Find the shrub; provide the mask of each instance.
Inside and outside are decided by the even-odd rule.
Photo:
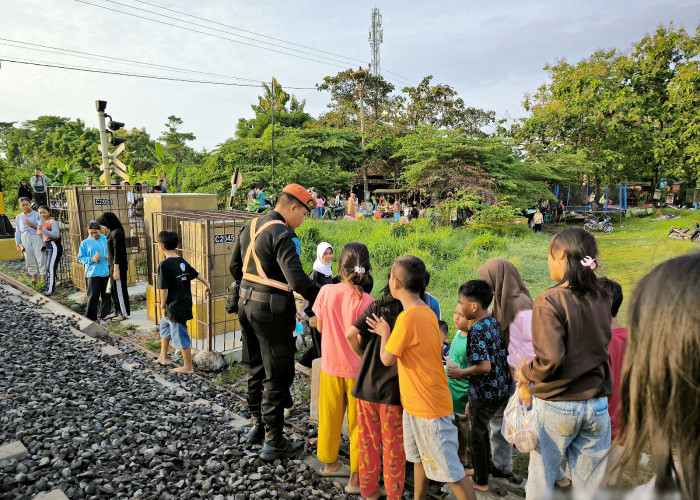
[[[391,236],[397,239],[401,239],[406,238],[410,234],[416,232],[416,228],[412,225],[406,224],[401,224],[397,223],[392,225],[390,232]]]
[[[474,252],[484,252],[501,251],[505,249],[506,245],[502,237],[497,236],[490,233],[484,233],[476,237],[470,244],[467,250],[469,253]]]

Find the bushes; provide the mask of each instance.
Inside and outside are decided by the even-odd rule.
[[[490,233],[483,233],[476,237],[470,244],[468,248],[468,252],[475,252],[484,253],[494,251],[501,251],[507,247],[503,238]]]
[[[446,226],[435,226],[425,219],[419,219],[407,225],[370,221],[324,221],[308,220],[297,232],[301,243],[303,268],[310,272],[315,256],[316,245],[322,241],[327,241],[333,245],[336,255],[333,268],[337,270],[337,259],[344,244],[353,241],[359,241],[367,245],[370,252],[374,285],[373,296],[378,297],[386,283],[390,267],[396,258],[405,254],[413,254],[423,259],[432,276],[429,290],[441,303],[445,316],[449,318],[449,314],[457,299],[456,292],[459,285],[471,279],[477,279],[476,269],[490,258],[505,257],[517,262],[522,258],[522,264],[517,265],[527,283],[534,285],[533,293],[537,293],[550,283],[547,269],[547,240],[534,236],[526,229],[524,235],[506,236],[499,234],[490,226],[474,231],[471,227],[454,229]]]

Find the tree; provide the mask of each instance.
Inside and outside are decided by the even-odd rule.
[[[440,199],[464,190],[480,195],[482,200],[498,201],[522,208],[530,206],[538,200],[554,197],[545,182],[550,172],[530,162],[522,161],[510,143],[498,138],[468,138],[458,131],[451,131],[425,125],[421,125],[415,134],[408,135],[399,139],[399,149],[394,156],[403,158],[406,166],[401,178],[409,190],[421,190]]]
[[[661,26],[652,34],[648,34],[627,53],[616,50],[600,51],[574,65],[561,60],[552,66],[546,66],[551,82],[540,87],[533,96],[526,96],[524,106],[529,115],[522,121],[516,135],[531,159],[551,161],[557,155],[573,155],[582,160],[581,181],[586,174],[595,178],[596,184],[648,179],[656,185],[661,176],[683,177],[689,182],[697,176],[697,168],[693,168],[693,152],[698,146],[698,136],[693,127],[700,88],[695,84],[698,65],[699,36],[691,37],[682,29],[675,29],[672,24],[667,28]]]
[[[377,121],[381,118],[384,111],[388,113],[398,108],[398,98],[391,95],[395,88],[393,84],[389,83],[380,76],[375,76],[371,74],[353,75],[353,70],[345,70],[334,76],[326,76],[322,84],[317,84],[316,88],[320,91],[327,91],[330,95],[329,111],[320,118],[321,126],[359,128],[360,98],[360,91],[362,88],[366,119],[370,122]]]
[[[235,137],[241,138],[254,137],[259,139],[271,124],[271,110],[274,102],[274,116],[276,125],[286,127],[301,128],[313,119],[304,110],[306,100],[299,101],[294,95],[288,95],[274,77],[274,95],[270,84],[263,83],[264,95],[258,97],[258,103],[250,106],[255,113],[254,119],[239,119]]]
[[[185,163],[189,164],[196,163],[198,159],[198,155],[186,142],[196,140],[195,134],[188,132],[180,132],[179,129],[183,124],[183,120],[177,116],[171,115],[165,125],[166,129],[161,135],[158,140],[164,142],[164,154],[170,158],[175,163],[181,164]]]
[[[494,112],[467,106],[463,100],[451,86],[443,84],[430,85],[433,75],[424,77],[419,86],[403,88],[403,92],[407,94],[407,101],[404,115],[404,119],[410,129],[414,129],[421,124],[426,124],[436,128],[462,129],[466,135],[474,137],[483,137],[487,135],[483,128],[493,124],[495,117]]]

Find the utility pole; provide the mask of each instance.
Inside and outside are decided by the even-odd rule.
[[[378,8],[374,8],[372,11],[372,20],[369,29],[369,34],[368,38],[372,53],[372,59],[371,66],[373,76],[380,76],[380,49],[379,45],[383,42],[383,37],[382,16]]]
[[[363,70],[361,67],[357,72],[350,72],[350,76],[352,77],[355,84],[358,88],[360,101],[360,111],[359,109],[360,119],[361,145],[364,152],[365,146],[365,127],[364,104],[364,89],[367,77],[369,73],[370,69]],[[363,166],[363,184],[365,201],[369,201],[370,197],[368,182],[367,162],[365,162]],[[358,87],[358,81],[360,82]]]
[[[96,103],[96,108],[98,113],[99,129],[101,146],[102,156],[102,165],[105,185],[109,186],[111,183],[111,168],[109,156],[108,143],[105,119],[105,111],[107,102],[98,100]]]
[[[271,190],[274,191],[274,125],[275,91],[275,81],[273,76],[271,83]]]

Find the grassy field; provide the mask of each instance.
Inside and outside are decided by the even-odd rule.
[[[386,222],[362,221],[340,221],[330,222],[309,220],[297,231],[302,245],[302,258],[306,269],[310,271],[315,255],[316,244],[325,240],[333,245],[336,252],[335,269],[340,251],[345,243],[355,240],[365,243],[369,248],[375,285],[373,295],[377,297],[386,283],[390,265],[396,257],[409,253],[419,256],[424,260],[432,276],[428,291],[438,299],[443,311],[443,318],[451,324],[451,313],[457,301],[457,289],[463,282],[477,278],[476,269],[492,257],[505,257],[515,264],[534,297],[553,284],[549,277],[547,262],[548,247],[551,235],[565,228],[565,224],[546,224],[543,233],[533,234],[528,231],[519,231],[509,235],[496,235],[466,228],[433,227],[425,220],[418,221],[407,227],[395,226]],[[680,215],[681,219],[658,221],[651,221],[652,217],[614,220],[614,234],[595,233],[600,251],[598,275],[611,277],[622,284],[625,296],[629,298],[637,282],[657,264],[667,259],[694,250],[690,242],[670,239],[666,236],[671,226],[691,227],[700,220],[700,212],[668,210],[662,213]],[[619,318],[624,325],[626,317],[626,307],[624,303]],[[700,250],[700,245],[695,244],[695,250]]]

